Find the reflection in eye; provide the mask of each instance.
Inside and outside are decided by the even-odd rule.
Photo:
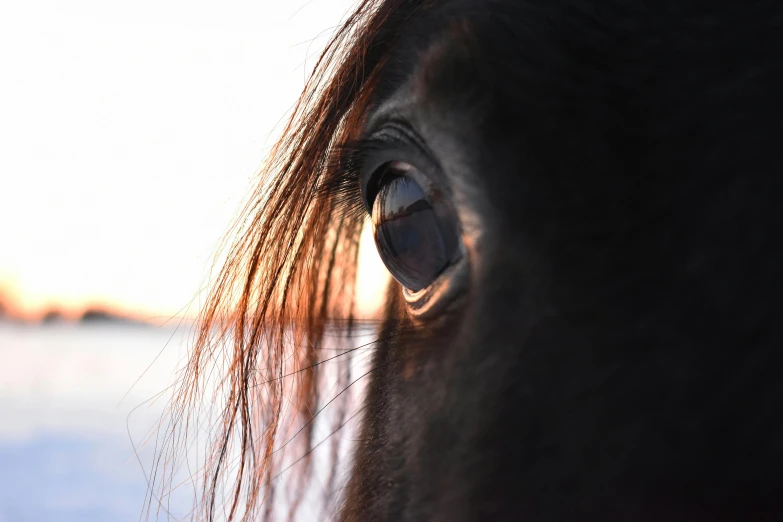
[[[372,216],[375,240],[380,256],[392,275],[404,286],[414,292],[424,289],[433,283],[441,272],[455,259],[459,243],[456,219],[447,205],[438,198],[426,194],[423,188],[406,173],[414,168],[409,165],[395,162],[388,165],[373,205]]]

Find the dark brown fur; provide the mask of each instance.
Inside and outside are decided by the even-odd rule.
[[[296,371],[295,405],[308,417],[320,402],[314,365],[328,357],[320,350],[326,325],[353,316],[352,285],[363,208],[356,173],[363,154],[344,155],[344,150],[391,114],[424,141],[439,165],[463,220],[470,267],[470,285],[435,318],[411,318],[396,286],[392,287],[370,374],[362,430],[338,519],[347,521],[612,520],[770,520],[783,518],[778,496],[783,484],[783,324],[780,320],[783,219],[780,142],[783,135],[783,6],[775,2],[571,1],[391,1],[363,2],[327,51],[271,161],[267,176],[210,302],[175,413],[196,405],[198,380],[214,364],[216,331],[231,340],[220,433],[207,468],[202,519],[214,517],[216,488],[229,470],[236,471],[228,518],[252,519],[270,496],[286,375]],[[293,352],[283,336],[293,327],[300,342]],[[233,448],[240,456],[240,466],[227,467],[225,456]],[[309,427],[303,433],[305,451],[312,442]]]

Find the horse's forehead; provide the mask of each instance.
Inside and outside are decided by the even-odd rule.
[[[544,94],[551,85],[572,86],[569,95],[591,84],[648,92],[652,81],[659,85],[682,75],[689,80],[698,79],[706,86],[726,75],[726,64],[714,61],[715,56],[742,64],[752,55],[763,61],[764,50],[753,44],[754,35],[774,35],[777,31],[775,21],[739,4],[723,4],[708,12],[676,8],[679,2],[609,2],[589,1],[562,4],[533,0],[464,0],[431,3],[434,7],[422,14],[403,30],[401,42],[392,60],[398,78],[409,78],[421,100],[436,100],[478,84],[489,97],[494,89],[509,90],[540,82]],[[696,92],[677,85],[679,92]],[[659,95],[661,88],[651,90]]]
[[[630,117],[633,129],[666,140],[684,130],[691,120],[682,117],[698,104],[700,121],[717,125],[728,113],[726,105],[758,104],[758,100],[737,98],[737,88],[760,90],[763,96],[774,96],[765,75],[779,62],[774,46],[758,46],[758,40],[778,42],[776,18],[738,4],[720,4],[708,13],[677,8],[677,2],[580,2],[561,5],[539,1],[501,0],[491,3],[481,0],[443,2],[407,27],[391,60],[394,80],[384,87],[382,98],[396,87],[430,123],[480,125],[480,118],[494,117],[493,123],[516,119],[528,126],[579,130],[580,124],[595,131],[627,126]]]
[[[550,30],[541,26],[551,22],[550,17],[564,15],[544,12],[533,2],[502,1],[489,4],[482,1],[444,2],[442,9],[437,9],[411,24],[404,33],[395,55],[391,60],[393,72],[390,76],[397,79],[396,95],[416,104],[419,110],[430,111],[435,120],[445,120],[449,123],[477,124],[495,108],[508,115],[544,98],[556,99],[564,97],[553,86],[562,86],[572,67],[585,67],[578,64]],[[589,35],[581,35],[574,31],[569,38],[576,42],[589,40]],[[604,75],[599,82],[611,81],[610,75]]]
[[[449,20],[447,23],[429,43],[420,54],[414,72],[414,88],[417,95],[422,98],[430,97],[433,87],[433,83],[444,70],[455,66],[460,67],[469,67],[471,60],[471,51],[477,37],[475,28],[466,14]]]

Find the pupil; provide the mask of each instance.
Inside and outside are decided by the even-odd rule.
[[[414,292],[429,286],[454,258],[458,242],[454,219],[444,213],[442,209],[435,208],[420,186],[412,178],[402,175],[394,178],[380,188],[373,205],[372,219],[375,239],[379,254],[392,275],[404,286]]]

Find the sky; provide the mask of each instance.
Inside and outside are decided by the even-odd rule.
[[[30,0],[0,5],[0,190],[0,294],[15,302],[23,314],[34,315],[54,307],[76,312],[92,305],[110,306],[148,317],[193,316],[199,308],[198,292],[205,285],[216,248],[251,187],[251,183],[327,38],[353,5],[354,0],[249,0],[213,2],[174,0],[107,1],[99,0]],[[381,270],[373,246],[364,241],[360,303],[376,303]]]

